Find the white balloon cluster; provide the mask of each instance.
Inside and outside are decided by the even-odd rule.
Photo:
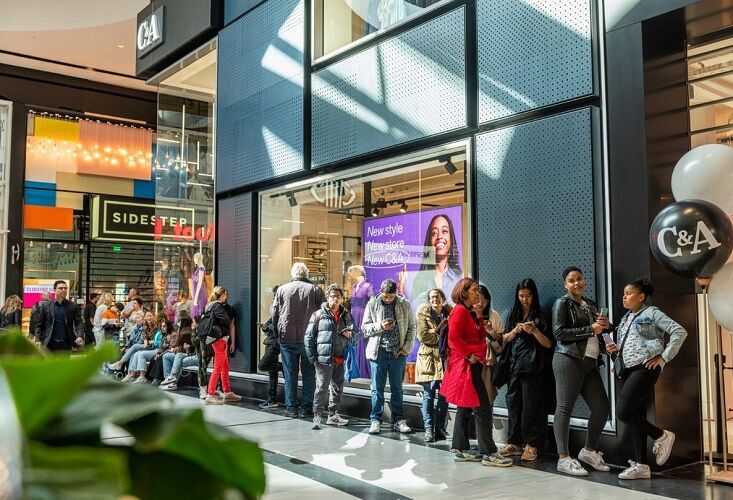
[[[694,148],[683,156],[676,164],[671,181],[673,194],[676,200],[695,199],[711,202],[725,211],[729,216],[733,216],[733,148],[720,144],[709,144]],[[712,314],[719,324],[728,330],[733,331],[733,259],[730,259],[713,277],[708,290],[708,298]]]

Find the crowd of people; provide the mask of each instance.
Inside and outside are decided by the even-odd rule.
[[[432,289],[415,313],[393,279],[384,279],[377,293],[369,298],[359,325],[344,305],[345,291],[336,283],[323,290],[309,280],[308,267],[296,262],[291,271],[291,281],[273,289],[272,317],[260,327],[265,334],[265,351],[258,368],[271,374],[267,399],[259,406],[264,409],[276,407],[278,371],[284,372],[285,416],[312,418],[314,431],[325,425],[347,425],[349,421],[340,414],[347,361],[360,338],[367,339],[365,354],[371,370],[371,406],[369,434],[381,433],[385,408],[385,385],[389,379],[391,427],[400,434],[413,432],[404,418],[403,387],[407,358],[416,339],[420,342],[414,380],[423,386],[422,415],[427,443],[448,439],[447,422],[449,403],[457,407],[451,441],[455,460],[499,467],[512,466],[514,455],[525,461],[534,461],[543,447],[548,414],[554,410],[554,435],[558,453],[557,470],[577,477],[589,474],[585,465],[601,472],[610,470],[597,446],[611,409],[600,369],[608,355],[620,385],[616,417],[631,429],[634,455],[619,479],[651,478],[646,456],[647,437],[652,439],[656,464],[663,465],[668,459],[676,437],[671,431],[658,428],[647,420],[646,409],[652,402],[652,390],[664,366],[676,356],[687,334],[684,328],[649,303],[655,287],[645,278],[628,283],[624,289],[623,306],[627,311],[616,328],[610,321],[607,307],[600,308],[584,294],[586,281],[580,268],[572,266],[563,270],[562,281],[567,293],[555,301],[551,312],[543,311],[537,286],[531,278],[521,280],[516,286],[513,305],[505,321],[491,307],[490,291],[474,279],[464,277],[456,282],[449,300],[441,289]],[[570,414],[580,395],[590,409],[585,444],[575,459],[569,453]],[[499,449],[493,439],[493,407],[498,387],[505,384],[508,415],[507,444]],[[469,443],[469,423],[473,417],[478,445],[474,450]],[[302,400],[297,399],[299,373],[302,380]]]
[[[110,292],[94,292],[82,311],[75,302],[67,299],[68,283],[59,279],[53,286],[54,299],[47,291],[31,310],[29,332],[37,345],[53,352],[68,353],[85,345],[85,338],[92,337],[95,348],[99,348],[106,342],[119,343],[121,358],[105,366],[106,371],[120,375],[123,382],[138,383],[151,383],[166,391],[176,391],[184,368],[197,366],[200,397],[208,404],[241,401],[242,397],[232,392],[229,379],[229,356],[233,354],[236,344],[235,310],[228,302],[228,290],[216,285],[200,317],[192,318],[187,307],[176,308],[176,322],[172,323],[166,314],[146,310],[137,290],[133,288],[129,292],[125,303],[116,303]],[[16,310],[10,296],[0,314],[14,319]],[[213,373],[207,383],[207,368],[213,359]]]
[[[512,466],[514,456],[533,462],[544,445],[548,414],[554,412],[553,431],[558,454],[557,470],[574,476],[588,475],[585,465],[602,472],[610,470],[597,446],[610,411],[610,402],[599,370],[608,355],[619,383],[616,417],[631,429],[633,456],[620,479],[651,478],[646,456],[647,438],[652,438],[656,464],[664,465],[670,454],[676,435],[649,422],[646,415],[653,389],[664,366],[676,356],[687,334],[684,328],[649,303],[655,287],[643,278],[625,285],[623,299],[625,313],[615,328],[607,311],[585,296],[585,279],[579,267],[568,267],[561,275],[566,294],[556,300],[551,312],[543,311],[538,289],[533,279],[522,279],[515,287],[513,305],[505,320],[492,308],[489,290],[471,277],[458,279],[449,298],[440,288],[431,289],[415,313],[393,279],[385,279],[366,304],[359,323],[345,305],[345,289],[334,283],[324,290],[309,280],[308,267],[298,262],[291,269],[291,281],[273,289],[272,317],[259,327],[265,334],[265,351],[258,368],[269,373],[268,398],[259,406],[264,409],[277,407],[278,372],[284,372],[285,416],[312,419],[314,431],[325,425],[348,425],[348,420],[340,413],[348,362],[361,338],[366,339],[364,354],[369,361],[371,376],[371,405],[369,435],[383,432],[386,381],[390,381],[390,427],[400,433],[412,433],[404,415],[403,390],[407,357],[417,339],[420,343],[415,369],[415,381],[423,387],[422,416],[426,442],[446,441],[449,404],[457,407],[450,445],[456,461],[503,467]],[[61,279],[54,284],[54,300],[47,294],[31,311],[30,331],[36,343],[52,351],[68,352],[84,344],[85,334],[92,337],[97,348],[105,342],[119,342],[122,357],[105,368],[111,372],[124,373],[123,382],[141,383],[150,382],[167,391],[176,390],[184,368],[197,366],[199,395],[208,405],[242,400],[230,389],[229,358],[236,348],[235,313],[225,288],[216,285],[199,317],[191,317],[189,308],[176,309],[175,322],[147,310],[135,289],[130,290],[125,304],[116,303],[111,293],[95,293],[83,311],[67,298],[68,284]],[[575,459],[569,453],[570,416],[579,395],[590,409],[585,444]],[[493,439],[493,407],[498,387],[505,385],[508,412],[507,443],[499,449]],[[1,325],[19,324],[20,299],[11,295],[0,312]],[[473,419],[478,446],[472,449],[468,430]],[[302,379],[302,400],[297,399],[299,372]],[[207,382],[207,368],[213,359],[213,373]]]

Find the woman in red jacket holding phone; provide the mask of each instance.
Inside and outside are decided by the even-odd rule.
[[[480,462],[484,465],[506,467],[512,465],[512,460],[499,455],[492,434],[493,423],[492,406],[482,373],[486,364],[487,342],[487,333],[483,321],[475,316],[471,307],[482,299],[478,282],[470,278],[463,278],[454,287],[451,298],[456,305],[451,311],[448,321],[448,341],[449,353],[441,391],[447,401],[458,406],[451,447],[456,450],[454,459],[459,462]],[[471,451],[468,436],[468,424],[472,413],[474,417],[479,450]]]

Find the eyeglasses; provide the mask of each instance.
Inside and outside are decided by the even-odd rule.
[[[326,298],[330,299],[339,300],[343,298],[340,296],[334,295],[330,295]]]

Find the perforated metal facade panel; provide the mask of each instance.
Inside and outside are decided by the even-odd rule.
[[[220,32],[218,45],[217,144],[217,191],[220,192],[303,169],[303,70],[304,0],[270,0],[259,6]]]
[[[312,133],[313,161],[314,165],[322,165],[466,126],[465,69],[465,8],[461,7],[336,63],[313,74]]]
[[[225,0],[224,5],[224,20],[225,24],[229,23],[236,18],[263,1],[264,0]],[[279,1],[277,0],[268,0],[271,1]]]
[[[565,294],[560,273],[566,266],[575,265],[583,269],[586,280],[586,296],[596,297],[596,275],[594,213],[592,115],[590,108],[584,109],[481,134],[476,137],[476,157],[477,173],[476,196],[479,278],[492,290],[492,307],[505,317],[511,307],[516,284],[523,278],[533,278],[537,284],[542,304],[548,311],[555,299]],[[584,417],[588,416],[588,408],[579,400],[573,415]],[[504,407],[503,391],[496,404]]]
[[[590,94],[594,92],[591,0],[478,0],[479,122],[485,122]]]
[[[252,338],[251,326],[252,268],[252,194],[245,194],[240,196],[223,200],[218,204],[218,218],[216,276],[218,285],[224,286],[230,292],[229,303],[235,307],[237,314],[238,347],[231,367],[232,371],[249,372],[244,353],[250,353]]]

